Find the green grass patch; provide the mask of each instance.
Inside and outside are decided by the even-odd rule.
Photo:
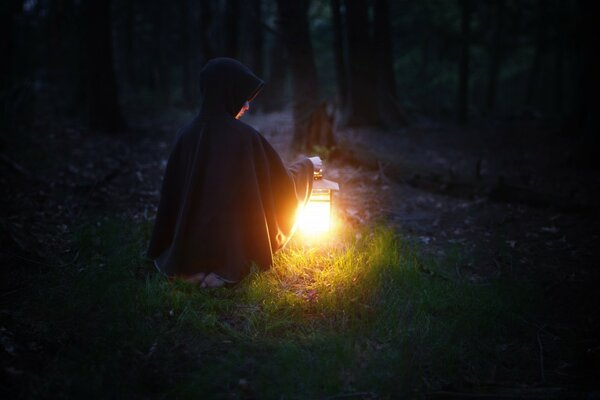
[[[269,272],[254,273],[235,288],[202,290],[182,281],[169,282],[143,257],[150,225],[118,220],[109,220],[80,228],[73,239],[80,254],[78,262],[49,272],[36,282],[37,293],[22,315],[32,327],[32,334],[52,345],[35,377],[24,390],[28,396],[53,393],[68,397],[136,397],[279,398],[318,398],[356,392],[366,392],[387,398],[496,379],[501,374],[525,375],[513,350],[527,346],[532,339],[524,318],[534,306],[535,288],[518,282],[500,280],[477,286],[466,280],[445,278],[443,260],[424,267],[415,247],[390,230],[379,227],[364,232],[351,232],[315,247],[296,241],[276,255],[275,265]]]

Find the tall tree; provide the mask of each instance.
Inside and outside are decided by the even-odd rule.
[[[201,65],[204,65],[209,60],[216,56],[216,52],[211,35],[214,15],[211,4],[212,2],[208,0],[200,1],[200,16],[199,20],[200,36],[200,43]]]
[[[367,0],[346,1],[345,30],[347,41],[347,93],[343,121],[344,125],[365,125],[386,126],[404,124],[408,121],[407,116],[397,100],[393,61],[393,54],[391,36],[391,28],[389,18],[389,5],[387,0],[376,0],[374,4],[374,19],[373,28],[374,38],[370,38],[371,26],[369,19],[369,10]]]
[[[185,107],[192,107],[194,104],[192,85],[191,70],[193,62],[191,43],[191,36],[192,14],[189,0],[179,0],[180,10],[180,14],[179,16],[181,20],[180,26],[180,30],[182,57],[181,63],[182,65],[182,99]]]
[[[542,59],[546,50],[546,41],[547,31],[546,27],[547,23],[547,2],[540,0],[538,0],[536,4],[537,10],[537,16],[534,21],[535,31],[534,53],[531,62],[529,70],[529,75],[527,83],[525,99],[525,104],[528,106],[532,106],[534,95],[540,80],[540,71],[542,64]]]
[[[297,150],[311,150],[316,145],[329,147],[333,145],[333,135],[330,121],[327,117],[325,109],[320,101],[317,73],[309,31],[308,14],[309,0],[290,1],[286,0],[277,0],[279,18],[284,40],[286,46],[292,77],[294,132],[292,142],[292,147]]]
[[[226,0],[224,13],[223,34],[224,42],[223,44],[222,55],[233,58],[237,58],[239,54],[239,31],[240,9],[240,5],[239,0]]]
[[[389,17],[389,7],[388,0],[375,0],[374,19],[374,32],[377,55],[377,63],[381,72],[379,81],[388,86],[389,95],[395,98],[397,97],[395,77],[394,78],[391,35],[391,31]]]
[[[0,30],[1,34],[0,41],[0,50],[3,57],[3,61],[0,65],[0,90],[5,91],[13,82],[14,77],[13,75],[16,71],[16,50],[17,46],[16,41],[16,20],[20,10],[21,2],[17,0],[10,0],[1,2],[0,9]]]
[[[110,21],[110,2],[103,0],[89,0],[82,3],[83,18],[85,25],[85,30],[82,53],[83,82],[87,119],[91,128],[109,131],[116,131],[123,128],[125,124],[119,104],[116,81],[113,66],[113,57]]]
[[[492,36],[490,48],[490,57],[488,67],[488,79],[486,99],[486,110],[488,113],[493,110],[495,103],[497,83],[502,61],[504,58],[505,47],[504,42],[505,33],[504,31],[506,8],[505,0],[498,0],[494,5]]]
[[[162,8],[160,0],[152,4],[154,8],[153,11],[153,42],[155,45],[155,58],[152,63],[160,101],[167,105],[171,103],[171,93],[172,89],[171,74],[171,63],[172,61],[170,56],[171,50],[169,23],[172,17],[171,13],[172,9],[171,7]]]
[[[330,0],[330,5],[332,17],[332,23],[334,36],[333,41],[333,51],[335,58],[336,81],[338,90],[338,98],[341,105],[345,104],[347,100],[347,80],[345,64],[345,54],[344,49],[345,49],[343,25],[342,20],[340,0]]]
[[[600,127],[596,114],[600,106],[598,95],[600,91],[600,59],[597,54],[597,44],[600,37],[597,27],[599,12],[593,1],[579,0],[577,4],[577,31],[574,44],[578,54],[576,103],[574,131],[578,137],[578,145],[576,149],[576,162],[587,167],[600,168],[600,159],[598,155],[600,148]]]
[[[251,0],[243,3],[244,5],[242,17],[243,17],[243,32],[242,39],[246,39],[242,43],[242,48],[246,50],[241,56],[241,60],[249,66],[256,75],[264,79],[264,56],[263,51],[264,47],[263,43],[264,39],[263,30],[263,13],[262,0]],[[263,95],[253,101],[253,108],[258,109],[262,108]]]
[[[565,48],[565,42],[566,20],[568,13],[568,8],[565,0],[559,0],[554,14],[555,21],[554,25],[557,29],[555,43],[556,43],[555,54],[555,112],[560,115],[563,111],[564,99],[564,70]]]
[[[136,9],[135,8],[135,0],[125,0],[124,5],[125,20],[124,33],[124,69],[126,74],[127,82],[131,88],[135,90],[137,87],[137,80],[135,72],[134,53],[134,46],[135,16]]]
[[[349,125],[379,125],[380,121],[377,106],[377,101],[373,101],[376,90],[376,79],[373,61],[375,57],[372,41],[369,36],[368,9],[366,0],[353,0],[346,2],[346,31],[348,47],[347,67],[348,71],[348,92],[344,115],[344,124]]]
[[[390,13],[389,0],[376,0],[374,4],[374,33],[376,53],[376,74],[377,90],[376,94],[379,119],[384,125],[408,124],[408,118],[398,99],[394,69],[392,38],[390,20]]]
[[[260,97],[264,112],[271,112],[281,110],[284,105],[284,97],[288,68],[288,64],[287,60],[288,56],[283,41],[283,37],[281,33],[275,33],[272,37],[267,49],[268,57],[268,77],[263,92]],[[281,32],[280,22],[278,18],[277,23],[278,27],[276,32]]]
[[[245,39],[242,43],[242,47],[246,50],[241,55],[244,62],[248,64],[257,76],[262,77],[264,68],[263,57],[263,30],[264,18],[263,13],[262,0],[250,0],[243,3],[243,11],[242,15],[244,23],[242,29],[244,33],[241,37]]]
[[[0,8],[0,53],[3,57],[3,61],[0,64],[0,127],[6,125],[12,117],[8,111],[11,100],[9,94],[13,88],[18,72],[17,42],[16,27],[16,19],[21,7],[20,1],[16,0],[1,1]]]
[[[458,83],[458,97],[457,101],[458,105],[458,120],[460,124],[466,124],[468,120],[468,103],[469,81],[469,62],[470,44],[472,7],[471,0],[460,0],[461,18],[460,54],[459,62]]]
[[[54,75],[49,79],[57,81],[59,77],[56,76],[63,65],[65,56],[64,42],[66,41],[64,27],[64,23],[66,19],[65,11],[66,6],[65,1],[59,0],[52,0],[48,2],[47,14],[48,32],[47,38],[48,42],[48,65],[50,75]],[[4,53],[10,61],[11,54]],[[20,2],[10,1],[9,3],[18,3]]]

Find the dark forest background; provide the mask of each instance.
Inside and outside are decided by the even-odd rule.
[[[486,118],[545,120],[563,130],[583,152],[597,142],[592,111],[597,105],[598,65],[594,54],[597,35],[594,26],[593,2],[573,0],[468,0],[444,1],[332,0],[328,1],[220,0],[139,1],[9,0],[2,2],[2,64],[1,79],[2,125],[26,124],[36,113],[50,113],[57,117],[79,118],[91,127],[109,131],[126,130],[128,110],[171,106],[193,110],[198,104],[198,74],[205,61],[217,56],[235,57],[248,65],[268,84],[253,108],[266,112],[294,106],[297,136],[306,135],[310,118],[325,101],[343,125],[401,126],[426,117],[466,123]],[[317,137],[317,144],[327,144],[330,139]],[[302,138],[296,137],[295,144],[303,147]]]
[[[599,147],[598,1],[587,0],[1,0],[0,7],[0,393],[6,398],[194,398],[209,392],[220,398],[491,398],[598,398],[600,377],[600,322]],[[199,110],[199,71],[209,59],[220,56],[234,57],[246,64],[267,83],[243,119],[258,130],[287,162],[303,155],[320,155],[325,161],[325,177],[339,183],[332,207],[338,231],[310,246],[299,239],[277,255],[273,270],[248,277],[234,288],[207,290],[162,278],[145,254],[160,197],[161,181],[176,131]]]

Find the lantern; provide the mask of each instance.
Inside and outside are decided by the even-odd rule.
[[[316,171],[315,173],[312,192],[308,202],[300,214],[298,226],[301,233],[313,236],[328,232],[332,225],[332,207],[333,191],[339,191],[339,185],[335,182],[323,179],[321,171]]]

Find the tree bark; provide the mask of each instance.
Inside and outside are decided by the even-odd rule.
[[[465,125],[468,121],[468,102],[469,80],[469,62],[471,22],[472,7],[471,0],[460,0],[461,16],[461,43],[460,58],[458,80],[458,122]]]
[[[264,72],[263,51],[263,32],[262,25],[263,19],[262,4],[262,0],[252,0],[250,4],[254,18],[251,24],[250,35],[251,33],[251,66],[254,72],[257,76],[262,77]]]
[[[534,55],[532,59],[530,69],[525,100],[525,106],[531,106],[533,102],[533,98],[535,94],[539,81],[540,70],[543,56],[545,52],[546,40],[546,2],[542,1],[538,1],[538,15],[536,23],[536,31]]]
[[[48,65],[50,74],[54,76],[64,65],[64,43],[65,39],[64,34],[65,8],[65,2],[61,0],[53,0],[48,3],[48,48]],[[3,52],[2,54],[6,54],[9,61],[11,58],[11,54],[7,54]],[[20,2],[11,1],[9,3],[18,3]],[[57,78],[56,75],[52,78]]]
[[[167,105],[171,104],[171,71],[170,58],[167,54],[170,50],[169,36],[167,22],[171,16],[167,14],[167,10],[161,10],[160,5],[160,1],[154,4],[154,13],[153,40],[156,47],[156,56],[153,64],[154,70],[155,81],[157,85],[158,95],[162,103]]]
[[[247,50],[244,55],[249,66],[258,77],[264,79],[264,75],[263,32],[263,19],[262,0],[251,0],[244,3],[244,11],[243,15],[245,24],[243,30],[248,38],[244,46]],[[253,110],[262,109],[263,96],[258,96],[253,102]]]
[[[110,22],[110,2],[102,0],[88,0],[82,4],[84,21],[86,26],[82,54],[83,58],[82,63],[84,71],[83,75],[85,92],[87,120],[91,128],[115,132],[125,127],[125,123],[119,106],[117,88],[114,70]]]
[[[204,65],[206,62],[215,57],[216,53],[215,49],[212,43],[211,36],[213,17],[213,11],[211,6],[211,2],[207,0],[200,1],[200,43],[201,65]]]
[[[4,91],[13,83],[14,73],[16,69],[16,31],[15,19],[19,11],[20,2],[17,0],[9,0],[0,3],[0,30],[1,34],[0,41],[0,50],[4,60],[0,64],[0,90]]]
[[[312,150],[314,146],[320,146],[329,147],[333,145],[333,134],[331,130],[331,126],[327,126],[327,119],[324,113],[325,108],[319,100],[319,94],[317,74],[309,32],[308,15],[309,0],[277,0],[278,10],[282,31],[287,50],[292,77],[294,128],[292,143],[292,148],[299,151]]]
[[[124,56],[125,70],[127,81],[132,90],[136,90],[137,86],[137,81],[135,72],[134,41],[135,15],[135,0],[125,0],[125,15],[124,40]]]
[[[379,115],[379,119],[387,126],[404,125],[408,124],[408,117],[398,100],[394,68],[392,40],[390,21],[390,9],[388,0],[376,0],[374,11],[374,31],[377,55],[376,59],[377,71],[376,75],[377,87],[377,102]]]
[[[347,98],[347,80],[345,64],[345,53],[344,32],[342,22],[342,17],[340,7],[340,0],[331,0],[330,4],[332,16],[332,23],[334,36],[333,41],[333,50],[335,57],[335,62],[336,80],[338,91],[338,98],[339,104],[343,105],[346,104]]]
[[[579,57],[577,68],[577,85],[575,119],[574,130],[579,138],[576,149],[574,162],[581,166],[600,169],[600,159],[597,155],[600,151],[600,127],[596,113],[600,106],[598,96],[600,89],[600,59],[597,55],[597,45],[600,35],[597,30],[598,12],[592,1],[580,0],[576,3],[578,10],[576,47]]]
[[[262,93],[260,96],[264,112],[272,112],[281,110],[284,105],[284,96],[288,69],[287,52],[284,45],[282,34],[275,34],[268,49],[268,63],[269,67],[268,78]],[[279,33],[281,29],[279,20],[277,23]]]
[[[558,2],[555,14],[555,25],[557,28],[557,35],[555,53],[555,110],[558,115],[562,114],[564,106],[564,69],[565,47],[565,37],[564,39],[566,28],[565,19],[568,12],[565,0],[558,0]]]
[[[504,0],[500,0],[496,3],[494,13],[495,19],[492,42],[491,44],[490,59],[488,69],[488,80],[486,98],[486,112],[490,114],[493,110],[495,105],[496,91],[497,83],[505,48],[503,41],[504,33],[504,19],[506,7]]]
[[[189,0],[180,0],[180,26],[181,30],[180,34],[181,38],[182,60],[182,99],[184,107],[189,108],[193,107],[194,103],[192,92],[191,65],[192,67],[192,55],[190,39],[191,33],[191,21],[192,15]]]
[[[373,67],[375,56],[373,43],[369,36],[368,9],[366,0],[353,0],[346,3],[346,29],[348,48],[348,94],[344,114],[344,124],[348,126],[363,125],[381,125],[375,98],[376,90],[375,71]]]
[[[0,53],[3,59],[0,63],[0,127],[10,126],[13,118],[9,109],[9,104],[12,100],[10,94],[17,80],[19,71],[18,64],[19,59],[16,40],[17,36],[15,22],[21,6],[20,2],[16,0],[9,0],[0,3]]]
[[[387,91],[395,100],[397,98],[396,83],[394,74],[393,59],[393,53],[391,39],[391,30],[389,18],[389,7],[388,0],[375,0],[375,5],[374,14],[375,20],[374,26],[375,40],[378,55],[377,59],[381,74],[380,82],[384,85],[388,87]]]
[[[236,58],[238,57],[239,47],[239,29],[240,7],[239,0],[227,0],[225,4],[225,10],[223,30],[224,42],[224,46],[222,51],[222,55],[227,57]]]

